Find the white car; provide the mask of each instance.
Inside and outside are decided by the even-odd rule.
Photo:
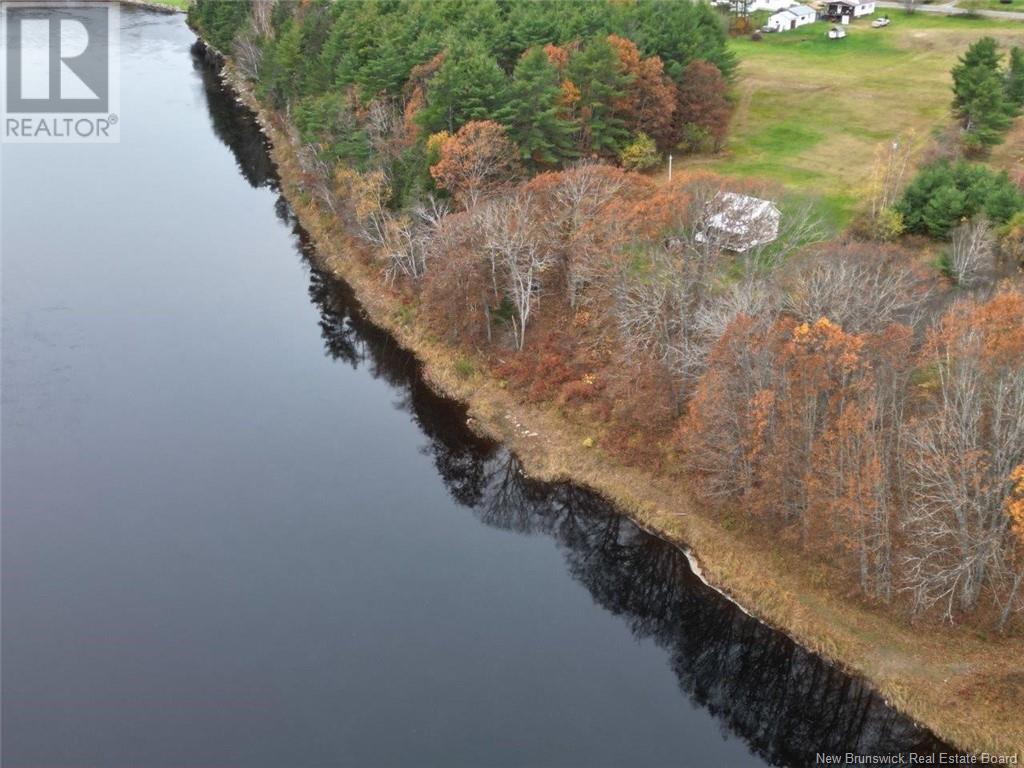
[[[841,39],[845,38],[847,34],[845,29],[841,27],[835,26],[828,31],[827,36],[830,39]]]
[[[883,17],[873,20],[871,26],[874,28],[879,28],[887,26],[890,24],[890,19],[887,17]]]

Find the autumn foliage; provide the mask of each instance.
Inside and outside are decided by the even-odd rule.
[[[678,85],[676,106],[673,114],[672,135],[673,142],[687,147],[693,151],[708,149],[716,151],[720,148],[725,138],[732,109],[728,100],[725,80],[718,68],[704,61],[697,60],[690,63],[683,72]]]
[[[430,168],[430,173],[439,186],[449,191],[457,201],[467,208],[473,208],[483,195],[490,193],[515,177],[518,171],[518,150],[508,138],[504,127],[492,121],[474,121],[466,124],[455,134],[447,138],[440,147],[440,161]]]

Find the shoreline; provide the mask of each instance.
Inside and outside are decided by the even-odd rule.
[[[702,509],[680,484],[619,462],[587,444],[586,429],[557,413],[555,408],[522,403],[485,372],[459,377],[455,365],[459,352],[404,321],[395,294],[384,285],[377,270],[353,255],[360,246],[304,193],[296,168],[296,149],[286,127],[258,103],[249,84],[237,75],[230,61],[204,42],[208,54],[220,66],[219,79],[252,112],[266,137],[280,178],[280,190],[316,247],[312,258],[319,268],[351,286],[369,320],[389,334],[420,361],[424,380],[438,393],[466,405],[470,428],[514,451],[528,475],[542,481],[568,481],[598,492],[644,529],[683,550],[699,579],[754,617],[826,659],[849,674],[868,681],[890,706],[931,730],[940,739],[968,752],[1024,756],[1024,721],[1014,691],[1006,698],[982,684],[998,670],[1012,670],[1006,677],[1024,688],[1024,638],[984,638],[971,628],[909,624],[885,610],[874,608],[850,597],[842,585],[814,584],[815,568],[799,551],[785,552],[763,546],[763,535],[753,523]]]

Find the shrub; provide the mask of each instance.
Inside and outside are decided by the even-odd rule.
[[[961,161],[953,163],[942,160],[921,169],[895,207],[895,211],[901,215],[906,231],[920,233],[943,238],[961,221],[983,213],[992,223],[1003,224],[1017,212],[1024,210],[1024,194],[1014,186],[1005,172],[997,173],[983,166]]]
[[[998,231],[1000,252],[1012,263],[1024,264],[1024,212],[1018,212]]]
[[[645,170],[655,167],[661,160],[654,141],[643,132],[639,132],[634,140],[621,151],[619,158],[621,163],[624,168],[631,170]]]
[[[905,228],[902,214],[892,207],[884,208],[880,211],[872,224],[871,231],[874,239],[888,242],[895,240],[903,234]]]

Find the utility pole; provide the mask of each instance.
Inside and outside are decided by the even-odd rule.
[[[670,182],[672,178],[673,166],[673,155],[669,153],[668,160],[668,179]]]

